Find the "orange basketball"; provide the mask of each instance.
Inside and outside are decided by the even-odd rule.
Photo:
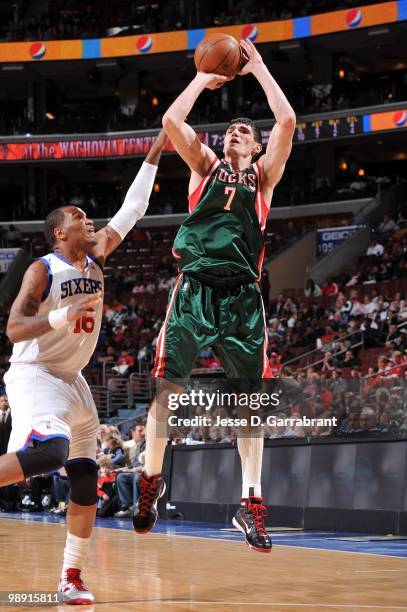
[[[242,50],[237,40],[231,36],[223,33],[215,33],[207,36],[199,43],[195,50],[194,59],[195,65],[198,71],[217,74],[227,76],[233,76],[241,69],[242,63]]]

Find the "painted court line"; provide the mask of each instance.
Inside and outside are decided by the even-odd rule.
[[[117,600],[106,602],[96,602],[98,606],[103,605],[138,603],[139,604],[157,604],[170,606],[175,605],[196,605],[203,606],[207,605],[216,606],[240,606],[257,607],[259,606],[271,608],[275,606],[284,607],[297,607],[315,609],[330,609],[341,608],[345,609],[382,610],[407,610],[405,606],[378,605],[350,604],[330,604],[294,602],[272,602],[222,601],[192,600],[188,599],[180,600],[154,600],[144,599],[142,600]]]

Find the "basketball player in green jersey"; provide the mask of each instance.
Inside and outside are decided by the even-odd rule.
[[[166,399],[169,393],[179,390],[175,380],[188,378],[198,355],[204,346],[214,346],[228,377],[250,379],[269,377],[264,309],[258,284],[264,251],[263,234],[274,188],[281,178],[291,150],[296,121],[294,112],[281,89],[271,75],[251,41],[240,41],[248,61],[240,74],[252,73],[262,87],[276,120],[264,154],[255,162],[251,161],[262,151],[259,132],[251,119],[239,118],[232,121],[225,134],[223,159],[219,159],[214,152],[200,141],[186,119],[198,97],[205,88],[215,89],[231,78],[200,72],[174,102],[163,117],[163,126],[178,153],[189,166],[191,173],[189,188],[189,215],[178,231],[172,250],[180,271],[171,294],[164,323],[159,336],[153,375],[162,378],[157,395],[151,406],[147,422],[145,470],[140,479],[140,498],[133,517],[134,528],[139,533],[150,532],[157,519],[157,500],[164,493],[165,484],[160,474],[167,438],[157,433],[168,416]],[[233,520],[236,527],[242,531],[250,548],[260,552],[270,552],[272,543],[264,528],[264,517],[267,513],[261,494],[261,470],[264,438],[258,437],[238,437],[238,448],[241,459],[243,480],[241,505]]]

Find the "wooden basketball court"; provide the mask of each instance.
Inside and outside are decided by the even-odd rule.
[[[276,545],[270,555],[251,552],[243,542],[154,533],[139,537],[130,531],[97,527],[94,532],[89,559],[83,575],[87,586],[95,595],[98,601],[92,606],[83,606],[79,609],[156,612],[163,610],[185,611],[212,610],[217,611],[274,610],[338,610],[407,610],[407,559],[393,557]],[[0,573],[0,591],[55,591],[58,581],[65,538],[65,524],[29,523],[19,520],[0,519],[1,566]],[[6,609],[29,610],[34,608],[20,606]],[[55,609],[55,606],[42,606],[42,610]],[[73,607],[59,606],[59,610]]]

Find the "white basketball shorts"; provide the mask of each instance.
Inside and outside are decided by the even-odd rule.
[[[32,440],[44,441],[54,437],[63,437],[69,440],[70,447],[68,460],[80,458],[96,459],[97,442],[96,437],[99,427],[99,421],[96,407],[87,383],[81,373],[72,385],[54,376],[39,364],[12,364],[4,378],[12,416],[12,429],[7,452],[14,452],[26,448]]]

